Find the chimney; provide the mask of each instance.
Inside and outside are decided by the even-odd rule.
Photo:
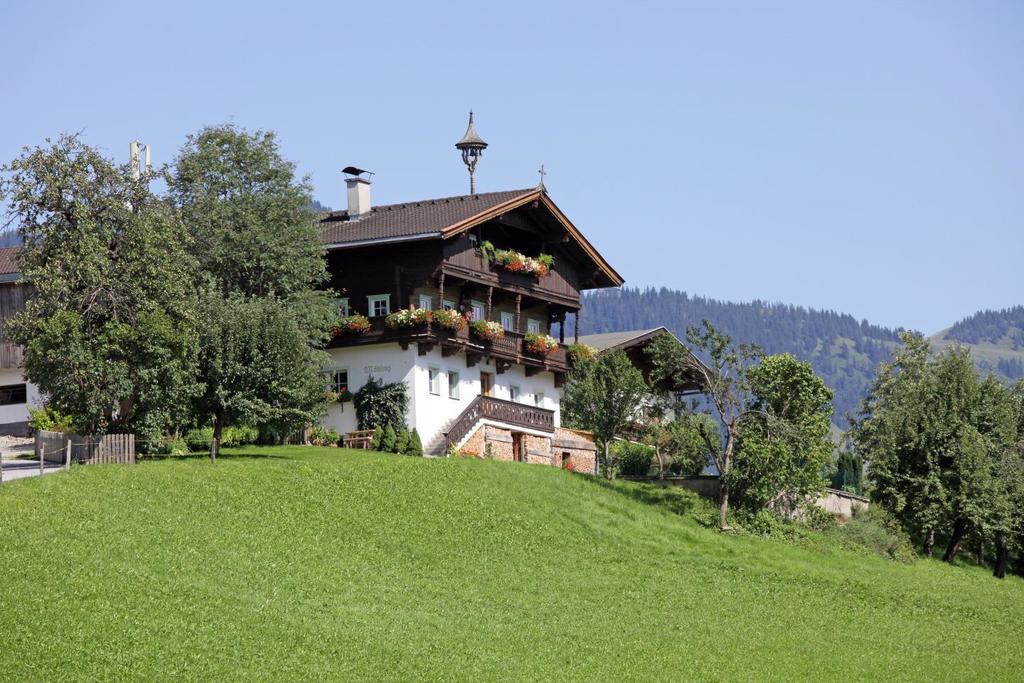
[[[371,177],[373,173],[350,166],[342,170],[346,175],[345,180],[347,191],[347,203],[349,219],[357,218],[369,213],[371,209],[371,200],[370,189],[371,181],[369,177],[363,177],[363,173]]]

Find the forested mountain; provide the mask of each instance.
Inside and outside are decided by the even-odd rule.
[[[958,322],[948,329],[938,333],[931,338],[932,343],[939,347],[952,343],[960,343],[970,345],[976,362],[983,371],[989,371],[1012,380],[1024,377],[1024,306],[1016,306],[1007,309],[981,311]]]
[[[898,331],[857,320],[851,315],[763,301],[744,303],[725,302],[667,289],[624,289],[597,291],[585,296],[580,322],[581,334],[659,327],[663,325],[681,338],[685,337],[686,328],[707,319],[738,342],[758,343],[767,354],[788,352],[809,362],[835,392],[835,424],[847,427],[846,414],[855,414],[880,362],[890,358],[892,350],[899,344]],[[1024,375],[1024,306],[1004,311],[979,313],[958,323],[933,339],[937,347],[954,341],[971,346],[979,366],[1013,380]]]

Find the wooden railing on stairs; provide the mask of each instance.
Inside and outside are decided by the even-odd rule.
[[[445,446],[447,451],[454,444],[459,444],[481,420],[488,419],[515,427],[521,427],[547,433],[554,433],[554,411],[544,409],[519,403],[486,396],[477,396],[451,425],[445,435]]]

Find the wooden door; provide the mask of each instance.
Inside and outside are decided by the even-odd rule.
[[[524,460],[523,453],[523,433],[513,432],[512,435],[512,441],[513,459],[518,462],[523,461]]]
[[[484,396],[492,396],[493,390],[493,374],[488,372],[480,372],[480,393]]]

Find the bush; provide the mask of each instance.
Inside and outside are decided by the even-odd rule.
[[[156,455],[177,457],[189,454],[190,450],[186,440],[180,437],[167,437],[158,441],[152,453]]]
[[[617,462],[618,473],[627,476],[646,476],[650,471],[652,461],[654,457],[654,448],[643,444],[622,441],[614,443],[611,449],[613,456]]]
[[[396,433],[391,424],[387,424],[384,428],[380,444],[380,452],[394,452],[396,440]]]
[[[29,423],[30,430],[34,433],[39,431],[68,432],[72,431],[72,423],[71,418],[62,414],[49,406],[38,408],[29,407],[28,410],[30,418]]]
[[[802,522],[807,526],[818,531],[825,531],[833,528],[837,526],[836,520],[835,516],[817,505],[810,503],[800,512]]]
[[[414,428],[410,434],[408,444],[404,452],[407,455],[421,457],[424,455],[422,442],[417,430]]]
[[[405,453],[409,443],[409,431],[404,427],[397,430],[393,453],[399,454],[403,454]]]
[[[744,530],[756,535],[763,536],[776,536],[783,535],[786,523],[782,520],[774,513],[766,509],[760,509],[753,512],[740,512],[736,515]]]
[[[391,426],[395,429],[403,428],[405,424],[405,417],[408,406],[408,399],[406,387],[403,382],[385,384],[371,376],[354,396],[354,403],[359,429],[363,430]]]
[[[383,435],[383,430],[380,426],[376,426],[372,437],[370,446],[371,450],[378,451],[382,450],[381,447]]]
[[[854,509],[853,517],[841,530],[842,535],[848,540],[887,558],[903,562],[911,562],[916,556],[911,539],[895,518],[876,504],[866,509],[858,507]]]
[[[194,452],[209,451],[212,445],[213,431],[213,427],[205,427],[190,430],[185,434],[184,439],[189,450]]]
[[[321,446],[337,446],[341,438],[338,431],[333,427],[327,427],[320,425],[316,425],[311,428],[310,441],[312,445]]]

